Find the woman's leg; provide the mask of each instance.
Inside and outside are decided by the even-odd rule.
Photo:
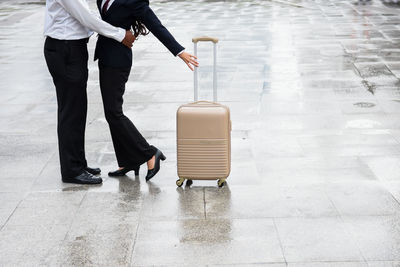
[[[100,85],[104,108],[105,116],[110,128],[113,143],[118,163],[120,167],[132,167],[140,165],[146,162],[152,158],[156,152],[156,148],[150,145],[140,133],[131,121],[123,113],[122,104],[123,106],[123,96],[125,89],[125,85],[128,79],[130,72],[130,68],[118,68],[120,69],[104,67],[99,65],[100,79]]]

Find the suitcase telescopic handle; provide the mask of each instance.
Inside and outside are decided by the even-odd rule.
[[[209,42],[207,41],[213,42],[214,57],[213,64],[213,101],[217,103],[217,59],[216,61],[217,55],[217,50],[216,45],[219,41],[218,38],[210,37],[206,36],[202,36],[200,37],[196,37],[192,38],[192,42],[194,43],[194,54],[197,58],[197,43],[200,42]],[[194,69],[194,101],[198,101],[198,71],[196,66]]]
[[[193,43],[202,42],[210,41],[214,43],[218,43],[219,39],[217,38],[205,36],[200,36],[202,37],[193,37],[192,40]]]

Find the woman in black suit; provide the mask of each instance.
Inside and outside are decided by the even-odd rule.
[[[132,64],[132,50],[112,39],[100,35],[96,44],[95,59],[99,59],[100,84],[106,120],[108,122],[117,159],[120,169],[109,173],[110,176],[122,176],[133,169],[137,175],[141,164],[147,162],[148,170],[146,181],[150,180],[160,169],[160,161],[166,158],[160,150],[153,146],[149,145],[145,139],[136,128],[132,122],[123,114],[122,108],[125,85],[129,76]],[[174,56],[179,56],[188,66],[192,71],[194,66],[199,66],[196,57],[184,51],[184,47],[182,47],[162,24],[149,6],[148,0],[96,0],[103,20],[115,26],[124,28],[128,30],[133,29],[135,36],[143,35],[147,35],[149,30],[165,45]]]

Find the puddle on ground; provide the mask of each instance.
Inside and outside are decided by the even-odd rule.
[[[364,108],[371,108],[375,106],[377,106],[373,103],[367,102],[360,102],[352,104],[357,107]]]
[[[42,2],[28,2],[20,3],[20,5],[44,5],[47,3],[44,1],[40,1]]]

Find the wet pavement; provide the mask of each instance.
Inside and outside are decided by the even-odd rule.
[[[175,112],[178,106],[192,100],[192,74],[180,60],[174,58],[153,36],[143,37],[134,45],[134,65],[125,96],[125,111],[150,142],[163,150],[168,159],[152,183],[144,182],[145,167],[137,178],[132,174],[120,179],[107,177],[107,172],[117,167],[108,127],[104,118],[98,82],[98,70],[93,60],[94,36],[90,42],[89,108],[86,141],[87,157],[90,165],[102,168],[105,181],[101,186],[81,186],[61,183],[56,138],[56,101],[54,88],[42,55],[44,6],[40,1],[0,1],[0,266],[130,266],[249,266],[253,265],[278,267],[363,266],[400,266],[400,9],[398,5],[376,1],[321,1],[317,0],[227,1],[190,1],[153,1],[152,6],[166,26],[188,50],[192,51],[191,37],[205,34],[221,38],[218,50],[219,72],[219,100],[231,108],[233,126],[232,139],[232,171],[226,187],[219,189],[214,182],[194,182],[192,187],[176,188]],[[201,98],[211,99],[211,48],[202,43],[199,48]]]

